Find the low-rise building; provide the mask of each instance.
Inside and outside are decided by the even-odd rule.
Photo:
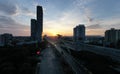
[[[12,34],[6,33],[2,34],[0,36],[0,44],[1,46],[8,45],[9,45],[12,40],[13,37]]]

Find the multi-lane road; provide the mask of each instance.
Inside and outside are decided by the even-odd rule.
[[[61,45],[55,41],[48,39],[48,42],[53,46],[54,46],[55,49],[60,53],[62,57],[64,57],[65,60],[69,65],[72,69],[74,73],[75,74],[92,74],[92,72],[88,70],[85,66],[82,65],[82,63],[77,61],[72,55],[68,53],[63,49],[59,46]]]
[[[74,55],[74,57],[78,62],[82,62],[86,65],[84,65],[85,69],[87,66],[87,69],[91,72],[97,74],[95,73],[100,74],[106,73],[113,74],[119,74],[120,72],[120,62],[118,61],[117,62],[113,60],[115,59],[115,60],[119,60],[119,56],[116,58],[112,59],[113,55],[114,56],[117,55],[117,54],[113,52],[110,54],[108,54],[112,56],[112,57],[108,57],[110,56],[107,57],[103,55],[100,54],[102,53],[96,54],[98,53],[95,53],[100,51],[93,52],[91,51],[97,50],[101,49],[100,48],[96,46],[95,47],[93,45],[92,47],[87,49],[85,50],[83,49],[84,50],[80,49],[82,50],[78,52],[76,52],[80,54],[78,54],[74,53],[75,54],[80,57],[75,57]],[[64,50],[64,48],[68,50],[66,51],[70,51],[70,49],[74,50],[75,49],[73,44],[71,44],[71,42],[64,40],[62,40],[62,39],[58,41],[62,42],[62,44],[60,44],[63,48]],[[81,59],[82,56],[80,55],[81,52],[84,51],[86,51],[87,50],[88,51],[83,53],[85,54],[81,54],[84,55],[84,59],[86,60]],[[108,48],[106,48],[102,47],[104,48],[100,50],[103,51],[103,49],[109,50],[107,49],[109,49],[111,53],[111,50]],[[113,51],[117,51],[116,49],[113,50],[112,48]],[[106,50],[106,53],[109,53],[109,51],[107,52]],[[86,48],[87,48],[87,46],[83,47]],[[94,47],[94,50],[92,50],[93,48]],[[114,53],[115,55],[111,54]],[[89,46],[91,46],[90,44]],[[118,51],[119,52],[119,49]],[[93,63],[90,63],[91,62]]]
[[[107,73],[112,74],[119,74],[119,70],[118,69],[120,68],[115,68],[118,70],[114,70],[113,63],[112,65],[110,64],[106,64],[106,61],[104,65],[103,61],[102,63],[100,62],[104,60],[100,58],[100,60],[99,57],[96,57],[99,55],[94,55],[93,57],[93,54],[89,56],[88,53],[84,53],[86,54],[81,55],[78,57],[72,55],[72,53],[70,53],[67,51],[65,50],[70,48],[67,47],[70,44],[67,44],[68,42],[65,43],[65,42],[62,44],[59,43],[59,41],[50,39],[48,38],[45,39],[49,42],[47,43],[49,43],[47,48],[46,49],[42,51],[41,55],[43,56],[39,58],[41,58],[41,62],[38,64],[37,73],[38,74],[68,74],[68,73],[69,72],[69,73],[70,74],[104,74],[102,73],[109,74]],[[63,60],[62,58],[62,63],[63,61],[68,64],[66,65],[68,66],[63,66],[65,65],[61,63],[61,57],[65,59]],[[84,57],[85,60],[82,59],[80,57],[82,57],[83,57],[83,55],[84,55]],[[68,72],[65,72],[66,71],[65,68],[69,69],[68,71]],[[64,48],[61,47],[61,45],[64,46]],[[59,52],[59,57],[58,55]],[[80,55],[78,55],[76,55],[78,56]],[[87,59],[86,57],[87,55]],[[99,60],[98,62],[98,58]],[[69,71],[71,71],[70,73]],[[66,49],[65,47],[66,46]],[[97,61],[96,60],[97,58]]]

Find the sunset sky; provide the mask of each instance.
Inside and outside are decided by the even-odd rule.
[[[73,28],[79,24],[85,24],[86,28],[86,34],[89,35],[104,35],[104,31],[107,29],[113,28],[120,29],[120,0],[0,0],[0,34],[5,33],[11,33],[15,36],[29,36],[30,34],[30,19],[32,18],[36,18],[36,7],[37,5],[41,5],[43,7],[44,13],[44,24],[43,22],[44,29],[44,33],[42,34],[52,35],[61,34],[66,36],[72,36],[73,32]]]

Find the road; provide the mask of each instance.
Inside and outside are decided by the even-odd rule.
[[[60,60],[60,59],[56,54],[51,46],[49,45],[47,49],[46,47],[45,51],[44,49],[41,54],[43,56],[39,59],[41,59],[41,63],[38,64],[38,72],[37,70],[38,73],[36,74],[64,74],[64,72],[61,65]]]
[[[61,44],[60,44],[55,41],[48,39],[47,40],[49,44],[50,44],[47,49],[46,49],[40,54],[44,55],[42,57],[42,61],[39,65],[38,63],[38,74],[105,74],[103,73],[108,74],[106,73],[113,74],[118,74],[120,73],[112,69],[114,67],[112,66],[111,66],[112,68],[110,68],[108,63],[110,62],[103,59],[105,58],[99,57],[99,56],[95,54],[95,55],[91,53],[90,54],[86,52],[82,55],[82,52],[80,56],[80,54],[76,55],[79,56],[78,58],[72,55],[70,54],[72,53],[68,53],[64,48],[61,48]],[[73,72],[74,73],[68,73],[64,72],[64,68],[61,63],[60,59],[61,58],[57,56],[56,52],[53,52],[56,50],[64,59],[64,61],[66,61]],[[64,43],[65,45],[63,46],[66,46],[66,44]],[[120,68],[116,68],[114,69],[118,69]],[[65,47],[68,49],[70,48]],[[82,58],[79,58],[80,57]]]
[[[60,54],[61,52],[62,57],[64,57],[64,58],[68,64],[72,67],[72,71],[73,70],[75,74],[91,74],[91,73],[87,68],[82,65],[83,64],[79,62],[75,59],[69,54],[60,47],[59,44],[58,44],[55,42],[49,39],[48,38],[48,42],[52,44],[56,49]]]

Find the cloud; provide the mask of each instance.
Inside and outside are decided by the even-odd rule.
[[[21,33],[24,33],[22,35],[29,35],[29,26],[27,26],[23,24],[18,22],[12,18],[8,16],[0,16],[0,33],[6,33],[4,32],[11,33],[14,35],[21,35]]]
[[[107,29],[105,30],[112,28],[114,28],[119,29],[120,27],[120,17],[115,15],[116,16],[111,16],[107,18],[100,19],[92,21],[89,25],[89,26],[86,27],[89,29]]]
[[[74,4],[78,6],[80,8],[84,8],[82,9],[86,8],[86,5],[94,0],[74,0]]]
[[[82,19],[87,19],[85,20],[87,25],[86,24],[87,28],[87,34],[91,34],[94,35],[95,33],[95,35],[99,34],[100,35],[104,35],[104,31],[108,29],[113,28],[120,29],[120,17],[118,14],[117,18],[115,14],[112,16],[107,17],[109,18],[104,18],[104,16],[100,16],[102,17],[100,18],[95,17],[99,15],[95,15],[97,14],[92,12],[96,11],[91,9],[93,9],[89,4],[94,1],[96,0],[75,0],[74,3],[83,15],[84,16],[86,17]]]
[[[99,21],[95,19],[97,18],[93,17],[96,16],[91,12],[93,11],[90,5],[93,1],[94,3],[94,0],[74,0],[74,6],[76,6],[76,9],[80,11],[77,12],[81,13],[83,17],[80,18],[84,19],[86,25],[90,25],[93,24],[91,25],[95,24],[99,24]]]
[[[120,17],[119,16],[115,17],[117,16],[115,16],[105,19],[101,20],[101,25],[106,29],[114,28],[119,29],[120,29]]]
[[[87,29],[86,31],[86,35],[100,35],[104,36],[105,29]]]
[[[88,26],[87,27],[87,32],[86,30],[87,35],[103,35],[104,37],[104,32],[109,29],[111,28],[120,29],[120,17],[118,16],[116,17],[114,16],[110,18],[106,18],[99,21],[101,23],[97,24],[92,24]]]
[[[101,29],[103,27],[99,24],[95,24],[87,26],[87,29]]]
[[[2,14],[13,15],[17,14],[17,9],[18,9],[16,4],[11,0],[0,0],[0,13]]]
[[[57,19],[48,19],[50,20],[46,19],[44,20],[45,24],[44,22],[44,29],[45,27],[44,32],[50,31],[48,32],[52,31],[52,33],[54,29],[54,32],[57,32],[64,35],[68,35],[72,34],[72,30],[74,26],[79,24],[79,22],[82,22],[82,18],[81,20],[79,16],[78,18],[79,15],[77,14],[73,14],[77,11],[75,10],[69,10],[71,11],[66,11],[62,13],[61,14],[59,18]]]
[[[47,25],[48,27],[54,27],[54,26],[50,26],[53,25],[53,24],[57,26],[68,26],[69,25],[69,26],[75,24],[77,22],[77,23],[81,21],[80,18],[78,17],[78,14],[74,14],[76,11],[73,10],[73,11],[70,12],[69,11],[65,11],[65,12],[61,13],[61,15],[59,16],[59,18],[56,19],[49,19],[48,21],[46,18],[44,22],[45,22],[45,24],[51,24],[51,25]],[[74,15],[73,15],[74,14]]]
[[[19,8],[19,15],[30,16],[35,17],[36,15],[36,13],[35,13],[28,8],[26,7],[21,7],[23,8]]]
[[[59,18],[55,19],[45,19],[44,28],[45,28],[44,32],[49,31],[47,30],[52,31],[53,31],[53,30],[57,32],[59,32],[64,35],[72,35],[73,31],[72,29],[77,25],[83,23],[85,23],[86,20],[88,20],[86,16],[87,16],[91,15],[89,9],[86,9],[88,8],[83,5],[85,4],[89,1],[85,0],[86,1],[82,0],[75,0],[73,4],[71,4],[72,6],[71,5],[72,8],[61,12],[61,15],[60,13]],[[91,19],[90,19],[92,22],[92,19],[90,16]],[[88,13],[86,12],[89,11]],[[82,12],[83,10],[83,14]],[[84,3],[81,3],[82,2]]]
[[[5,15],[18,15],[31,16],[35,16],[35,13],[30,10],[29,8],[25,7],[20,7],[20,5],[16,2],[12,0],[0,0],[0,14]]]

